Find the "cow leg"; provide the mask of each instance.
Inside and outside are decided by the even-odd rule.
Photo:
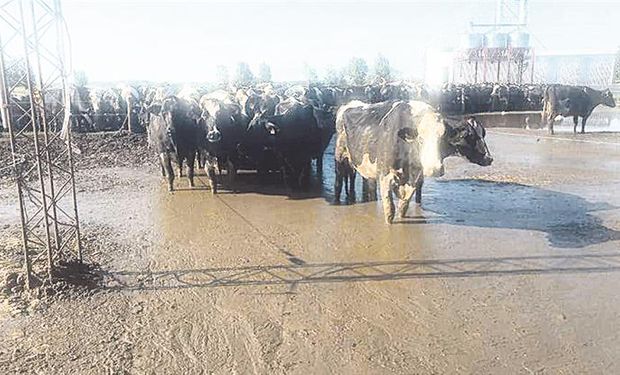
[[[160,156],[160,160],[167,173],[168,187],[171,193],[174,189],[173,185],[174,177],[174,173],[173,169],[170,155],[167,153],[161,153]]]
[[[348,200],[352,202],[355,201],[355,187],[356,171],[351,167],[350,167],[348,173],[349,184],[348,189],[347,196]]]
[[[233,161],[229,159],[227,162],[227,165],[228,183],[232,192],[234,193],[235,191],[234,185],[236,177],[237,172],[236,167]]]
[[[376,201],[376,180],[363,178],[362,183],[362,193],[363,199],[365,202]]]
[[[217,192],[216,174],[215,167],[212,161],[211,161],[207,159],[204,163],[204,167],[205,173],[207,177],[207,182],[208,186],[211,190],[212,194],[216,194]],[[214,162],[217,163],[217,161]]]
[[[162,177],[166,177],[166,173],[164,163],[162,158],[160,154],[159,161],[160,167],[161,169],[161,173]]]
[[[383,206],[385,222],[390,225],[393,222],[395,211],[392,194],[393,177],[392,173],[384,176],[380,177],[380,189]]]
[[[307,189],[310,185],[311,164],[311,159],[308,160],[303,163],[303,168],[302,173],[300,177],[300,184],[302,188],[303,189]]]
[[[422,194],[422,188],[424,181],[424,180],[423,176],[421,176],[416,183],[415,194],[415,203],[420,204],[421,204]]]
[[[335,161],[335,181],[334,185],[335,203],[339,203],[340,201],[341,194],[343,185],[344,175],[342,168],[342,163],[337,161]]]
[[[183,177],[183,162],[184,158],[182,155],[178,155],[177,157],[178,167],[178,177],[181,178]]]
[[[187,156],[188,172],[189,187],[192,188],[194,187],[194,177],[195,157],[195,152],[193,152]]]
[[[404,218],[407,212],[409,205],[410,200],[416,190],[415,187],[408,184],[398,186],[398,195],[400,199],[398,209],[398,218]]]
[[[195,155],[195,159],[197,163],[198,168],[200,169],[204,168],[204,165],[202,157],[201,152],[200,150],[196,150]]]
[[[581,130],[581,134],[585,134],[585,126],[588,116],[584,116],[583,118],[582,116],[582,123]]]
[[[574,129],[574,134],[578,133],[577,132],[578,118],[579,117],[575,115],[574,117],[573,115]]]
[[[371,201],[376,201],[377,199],[377,183],[376,179],[369,179],[367,180],[368,190],[368,200]]]
[[[362,202],[368,202],[369,200],[369,192],[368,179],[362,177]]]
[[[549,134],[553,135],[554,133],[554,126],[555,116],[553,113],[549,113],[548,116],[547,120],[548,126],[548,130]]]

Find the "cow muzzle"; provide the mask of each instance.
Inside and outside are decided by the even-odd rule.
[[[268,134],[273,136],[277,134],[279,130],[278,127],[274,124],[270,122],[269,122],[265,124],[265,129],[267,130]]]
[[[222,137],[221,132],[220,132],[216,130],[212,130],[207,133],[207,140],[211,143],[215,143],[221,141]]]
[[[482,166],[490,166],[492,164],[493,160],[493,158],[491,156],[485,155],[480,164]]]

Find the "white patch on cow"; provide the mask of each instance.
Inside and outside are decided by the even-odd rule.
[[[177,94],[176,96],[181,99],[185,100],[189,102],[194,102],[198,103],[200,96],[198,90],[188,85],[185,85]]]
[[[287,98],[287,99],[278,103],[275,108],[275,113],[276,115],[280,115],[285,114],[285,113],[296,105],[303,105],[303,103],[297,99],[293,97],[289,98]]]
[[[131,99],[138,99],[140,98],[140,94],[138,90],[136,88],[129,85],[126,85],[121,88],[121,94],[124,100],[127,102]]]
[[[256,86],[258,89],[262,90],[264,94],[271,95],[275,95],[275,90],[272,84],[270,83],[262,83]]]
[[[217,100],[222,102],[226,104],[231,104],[235,103],[235,100],[233,96],[228,91],[220,89],[212,92],[202,96],[204,97]]]
[[[338,109],[336,117],[336,122],[342,124],[344,114],[347,110],[351,108],[364,107],[368,105],[368,104],[358,100],[354,100],[344,105],[343,105]]]
[[[356,166],[356,170],[365,178],[370,179],[375,179],[377,175],[377,165],[376,160],[374,163],[371,161],[368,153],[365,153],[362,158],[362,163],[358,166]]]
[[[102,92],[96,89],[91,89],[89,92],[89,98],[95,112],[98,112],[100,107],[100,102],[102,94]]]
[[[442,118],[438,113],[434,111],[432,107],[425,103],[416,101],[410,101],[411,114],[417,129],[419,146],[420,160],[423,170],[424,176],[432,176],[438,174],[442,169],[442,161],[439,146],[441,138],[445,132],[445,128]]]
[[[208,97],[205,95],[201,98],[200,102],[200,106],[201,110],[206,111],[211,117],[215,118],[221,107],[219,101],[216,100]]]

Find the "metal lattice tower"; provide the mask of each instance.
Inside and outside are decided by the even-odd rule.
[[[8,129],[12,160],[0,160],[0,168],[12,167],[16,184],[21,216],[24,265],[29,288],[46,280],[53,280],[57,267],[61,261],[82,261],[80,233],[77,206],[71,140],[69,91],[67,87],[67,72],[65,68],[65,29],[59,0],[1,0],[0,8],[0,101],[3,126]]]

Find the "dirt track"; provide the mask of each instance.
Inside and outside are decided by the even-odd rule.
[[[94,294],[42,306],[37,302],[18,311],[6,298],[0,302],[0,373],[289,373],[616,373],[620,362],[620,298],[616,286],[620,280],[620,137],[616,134],[594,134],[576,137],[563,132],[551,140],[544,132],[494,129],[487,136],[496,161],[492,167],[481,168],[457,159],[448,159],[446,177],[425,185],[422,208],[411,206],[406,222],[386,227],[377,203],[330,206],[331,176],[324,183],[326,188],[290,198],[281,187],[257,187],[249,175],[241,193],[216,195],[199,189],[168,193],[153,165],[86,168],[79,176],[80,210],[89,260],[101,263],[106,273],[106,288]],[[16,220],[11,189],[2,188],[0,210],[1,266],[15,264]]]

